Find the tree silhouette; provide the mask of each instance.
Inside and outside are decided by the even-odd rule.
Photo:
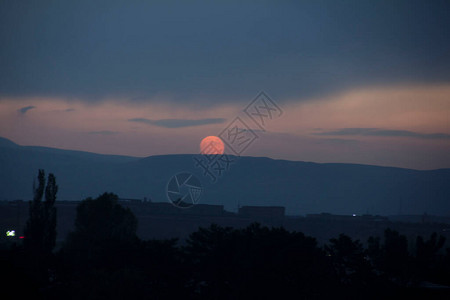
[[[85,264],[91,263],[98,267],[104,267],[113,268],[122,264],[127,257],[127,252],[130,247],[135,247],[137,240],[136,232],[137,228],[137,220],[133,213],[127,208],[122,207],[118,202],[118,196],[112,193],[104,193],[95,199],[89,198],[85,199],[78,205],[74,231],[70,233],[62,250],[70,253],[71,259],[79,260],[80,263]]]
[[[46,221],[46,225],[44,239],[44,251],[51,252],[55,246],[57,231],[56,233],[57,217],[55,203],[58,190],[58,186],[56,184],[56,178],[51,172],[48,177],[47,184],[45,191],[44,214],[44,218]]]
[[[384,247],[384,253],[383,268],[386,273],[390,276],[399,281],[405,283],[410,275],[409,261],[408,244],[407,239],[404,235],[400,235],[397,231],[389,229],[385,229],[384,236],[385,240]]]
[[[283,298],[292,295],[307,298],[330,295],[336,283],[333,279],[331,267],[327,262],[324,253],[317,246],[316,240],[301,233],[288,231],[282,228],[270,228],[254,223],[243,229],[236,229],[214,225],[207,228],[201,228],[189,237],[185,251],[192,264],[194,290],[200,294],[202,299],[221,299],[252,298],[256,299]]]
[[[334,238],[330,240],[330,245],[326,245],[325,249],[327,253],[331,258],[336,272],[341,282],[346,285],[351,285],[357,287],[365,287],[372,281],[374,276],[371,265],[366,258],[365,250],[359,240],[353,241],[348,235],[340,234],[338,238]]]
[[[137,220],[133,213],[127,208],[125,208],[118,204],[118,196],[112,193],[104,193],[95,199],[89,198],[81,202],[77,208],[77,214],[75,222],[75,233],[85,236],[87,239],[99,241],[110,239],[118,241],[127,241],[135,238],[137,227]]]
[[[318,247],[315,239],[300,232],[292,232],[282,228],[270,228],[254,223],[244,228],[223,227],[216,225],[199,229],[190,235],[184,246],[177,246],[177,240],[155,240],[143,241],[135,237],[135,219],[131,212],[117,204],[117,197],[113,194],[104,194],[95,199],[86,199],[78,208],[76,228],[60,252],[60,270],[57,277],[59,290],[55,291],[56,299],[177,299],[181,297],[189,299],[255,299],[290,298],[294,296],[299,299],[377,299],[421,296],[426,300],[436,295],[441,296],[444,292],[423,289],[410,285],[404,272],[409,270],[415,257],[408,254],[404,236],[395,231],[385,230],[385,244],[380,245],[379,239],[371,238],[366,250],[360,242],[342,234],[323,247]],[[432,236],[421,251],[434,254],[441,244],[440,240]],[[447,282],[450,266],[442,269],[441,282]],[[442,260],[444,266],[449,266],[450,251]]]
[[[64,298],[71,297],[77,299],[109,299],[142,298],[142,293],[149,293],[146,271],[142,269],[140,265],[145,265],[145,261],[136,261],[140,258],[145,257],[145,248],[140,242],[136,235],[137,225],[137,219],[129,208],[125,208],[118,204],[118,196],[112,193],[105,193],[94,199],[88,197],[78,205],[74,231],[69,234],[65,243],[58,254],[60,265],[57,279],[67,287],[62,291]]]
[[[38,172],[38,185],[33,184],[33,199],[29,204],[29,215],[24,232],[25,237],[24,242],[25,258],[24,263],[27,264],[27,273],[30,279],[35,282],[37,286],[44,287],[48,284],[50,275],[49,270],[53,268],[53,255],[52,251],[55,246],[56,236],[56,209],[54,205],[56,200],[56,196],[58,188],[54,174],[49,174],[46,187],[45,174],[44,170],[40,169]],[[41,201],[44,196],[45,191],[45,201]]]
[[[38,172],[38,186],[33,185],[33,190],[34,196],[32,201],[30,201],[29,216],[24,233],[25,237],[24,244],[25,250],[41,259],[45,256],[49,256],[54,248],[56,239],[56,211],[55,204],[58,187],[56,184],[56,179],[54,175],[50,173],[47,181],[47,185],[45,188],[45,172],[41,168]],[[44,195],[45,190],[45,200],[43,203],[42,199]]]
[[[420,236],[417,237],[416,242],[416,258],[427,263],[431,262],[437,253],[443,246],[445,242],[445,237],[441,236],[437,237],[437,233],[435,232],[429,237],[431,238],[427,241],[423,241],[425,240]]]
[[[427,280],[435,280],[436,270],[440,268],[440,264],[439,263],[441,259],[438,255],[439,250],[444,246],[445,241],[445,237],[441,236],[440,235],[438,239],[437,233],[433,233],[427,241],[424,241],[421,235],[416,238],[416,259],[417,273],[423,278]]]

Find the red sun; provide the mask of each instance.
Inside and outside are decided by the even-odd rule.
[[[202,154],[214,155],[215,154],[223,154],[224,152],[224,144],[220,138],[216,136],[207,136],[201,141],[200,146],[200,150]]]

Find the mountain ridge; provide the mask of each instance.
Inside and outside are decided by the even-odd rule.
[[[59,187],[59,200],[81,200],[87,197],[95,197],[106,191],[113,192],[124,198],[142,199],[146,197],[156,202],[167,201],[166,186],[171,177],[180,172],[190,172],[199,178],[203,186],[203,194],[199,203],[223,205],[227,210],[236,211],[238,206],[247,205],[276,205],[286,207],[287,214],[302,214],[327,212],[339,214],[366,213],[385,215],[396,214],[417,214],[428,213],[438,215],[450,215],[450,186],[450,169],[420,170],[359,164],[321,163],[294,161],[264,157],[242,157],[230,156],[234,161],[214,183],[210,177],[204,175],[205,171],[196,166],[194,159],[200,155],[188,154],[156,155],[141,158],[137,157],[106,155],[77,151],[31,146],[20,146],[6,139],[0,139],[0,200],[30,199],[32,195],[32,184],[39,168],[55,174]]]

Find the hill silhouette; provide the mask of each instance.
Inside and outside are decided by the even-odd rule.
[[[58,175],[58,183],[61,189],[57,200],[79,200],[91,196],[99,195],[104,191],[113,191],[123,198],[143,199],[145,197],[157,202],[166,201],[166,185],[171,177],[180,172],[191,172],[199,178],[204,188],[200,203],[224,205],[225,209],[236,212],[238,205],[273,205],[286,207],[286,213],[295,215],[311,213],[329,212],[335,214],[361,214],[365,213],[386,215],[397,214],[419,214],[450,215],[450,184],[450,169],[423,171],[407,169],[366,165],[328,163],[324,164],[296,161],[278,160],[262,157],[231,157],[234,161],[215,183],[208,177],[203,175],[203,170],[195,166],[194,155],[164,155],[142,158],[112,155],[104,155],[86,152],[29,146],[20,146],[6,139],[0,138],[0,200],[30,199],[32,182],[37,169],[44,169]]]

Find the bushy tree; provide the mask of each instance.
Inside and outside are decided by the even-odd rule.
[[[440,282],[439,273],[445,272],[442,267],[443,255],[440,255],[439,252],[445,243],[445,237],[441,236],[438,237],[437,233],[433,233],[427,241],[421,236],[416,237],[416,254],[415,259],[417,271],[419,278],[424,278],[427,280],[436,280]]]
[[[77,208],[77,214],[75,222],[75,230],[74,234],[78,234],[84,236],[88,239],[94,241],[112,240],[121,241],[127,241],[136,237],[137,224],[137,220],[133,213],[127,208],[122,207],[118,202],[118,196],[112,193],[105,193],[94,199],[90,198],[86,199],[79,204]]]
[[[140,298],[136,293],[149,292],[145,285],[146,274],[135,260],[140,257],[142,252],[140,242],[136,235],[137,225],[137,219],[129,208],[122,207],[118,202],[118,196],[112,193],[105,193],[94,199],[89,197],[78,204],[74,231],[69,234],[65,243],[58,254],[59,268],[57,275],[62,286],[67,285],[61,292],[66,297],[72,297],[76,299],[111,299]]]
[[[384,255],[383,268],[386,274],[395,278],[398,280],[407,282],[411,271],[410,268],[410,258],[408,250],[408,242],[406,236],[400,234],[396,231],[389,228],[385,230],[384,235],[385,242],[384,243]]]
[[[338,238],[330,239],[330,244],[325,246],[325,249],[327,253],[331,258],[336,272],[340,280],[343,284],[361,287],[367,286],[373,279],[373,275],[371,266],[366,258],[366,254],[362,244],[357,240],[353,241],[350,237],[344,234],[340,234]]]
[[[255,223],[243,229],[236,229],[214,225],[208,228],[201,228],[189,237],[185,251],[192,264],[194,290],[200,294],[202,299],[225,299],[248,298],[258,299],[283,298],[289,295],[297,295],[306,298],[313,298],[319,295],[323,297],[330,296],[336,282],[333,279],[331,266],[327,261],[322,250],[318,247],[315,239],[298,232],[290,232],[282,228],[268,228]]]
[[[131,247],[135,247],[137,240],[136,232],[137,228],[137,219],[129,208],[125,208],[118,204],[118,196],[112,193],[104,193],[95,199],[89,198],[85,199],[78,205],[74,231],[70,233],[63,250],[69,253],[74,259],[78,259],[86,263],[86,260],[100,267],[104,266],[113,267],[118,265],[126,259],[127,252]]]

